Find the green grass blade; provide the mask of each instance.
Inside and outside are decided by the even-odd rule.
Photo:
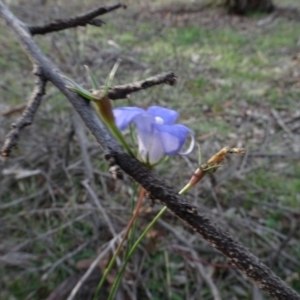
[[[117,249],[110,261],[109,264],[105,270],[100,281],[98,285],[93,299],[96,300],[98,299],[98,296],[101,289],[107,277],[107,276],[111,270],[115,263],[117,257],[121,249]],[[132,196],[132,198],[131,196],[132,203],[137,194],[138,188],[138,184],[135,183]]]
[[[152,228],[159,219],[165,212],[168,209],[165,205],[149,224],[136,241],[130,249],[128,253],[120,271],[114,283],[110,292],[108,300],[113,300],[119,286],[123,277],[125,270],[126,270],[126,266],[132,256],[136,250],[138,246],[143,239]],[[192,186],[188,185],[186,185],[178,194],[182,194],[189,190]]]
[[[98,83],[96,78],[92,72],[90,71],[89,67],[85,65],[86,66],[84,66],[88,75],[89,80],[91,84],[93,90],[99,90],[100,88],[100,87],[99,83]]]
[[[106,81],[104,93],[106,94],[108,91],[111,85],[112,81],[119,66],[121,61],[121,59],[118,59],[116,63],[114,65]]]
[[[118,276],[115,281],[110,292],[108,300],[113,300],[123,277],[124,273],[126,269],[126,266],[132,256],[140,243],[146,235],[151,229],[160,217],[164,214],[167,209],[167,207],[166,206],[161,209],[161,210],[156,216],[149,224],[131,248],[126,258],[118,275]]]
[[[91,101],[98,101],[90,92],[82,87],[74,81],[71,79],[65,76],[62,76],[64,79],[68,81],[71,85],[72,86],[66,86],[70,89],[81,95],[83,97]]]

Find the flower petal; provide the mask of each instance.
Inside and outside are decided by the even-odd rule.
[[[137,129],[137,133],[139,148],[139,152],[141,159],[145,162],[149,162],[150,164],[154,164],[160,160],[165,154],[160,134],[156,129],[154,125],[155,120],[154,116],[146,112],[141,114],[134,119],[134,123],[136,124]]]
[[[148,108],[147,112],[151,114],[155,117],[158,117],[162,119],[163,120],[163,124],[170,125],[171,125],[175,122],[179,115],[177,111],[161,107],[157,106],[152,106]]]
[[[178,152],[179,155],[183,155],[184,156],[190,154],[193,150],[195,146],[195,138],[194,133],[190,130],[189,129],[189,133],[191,137],[191,141],[189,146],[188,149],[182,152]]]
[[[179,152],[185,142],[187,138],[188,134],[192,134],[191,130],[187,127],[183,125],[179,124],[173,125],[165,125],[155,124],[155,126],[160,135],[160,138],[162,142],[165,154],[169,155],[173,155]],[[190,153],[192,149],[190,150],[191,147],[189,147],[189,151]],[[194,143],[190,146],[194,147]],[[187,153],[184,152],[185,156]]]
[[[131,122],[132,122],[135,117],[141,114],[145,113],[145,110],[137,107],[119,107],[112,110],[115,118],[116,125],[120,130],[124,130],[129,124]]]

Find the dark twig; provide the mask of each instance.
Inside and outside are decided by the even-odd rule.
[[[299,230],[299,227],[297,222],[295,222],[295,219],[291,218],[290,226],[290,230],[287,236],[283,242],[281,243],[276,252],[274,256],[271,261],[272,262],[272,266],[277,260],[278,262],[278,256],[279,258],[280,254],[287,246],[293,237],[295,233]]]
[[[68,19],[58,20],[52,22],[48,24],[43,25],[29,26],[28,27],[29,32],[33,35],[40,34],[46,34],[52,32],[59,31],[80,26],[92,25],[97,26],[101,26],[104,22],[98,19],[94,19],[97,17],[117,9],[121,7],[126,8],[126,6],[122,4],[118,3],[110,6],[99,7],[88,12]]]
[[[23,46],[30,59],[40,67],[42,76],[53,83],[70,101],[99,143],[110,155],[122,169],[139,183],[143,187],[147,190],[152,198],[158,199],[162,202],[176,215],[183,220],[204,238],[210,245],[218,250],[229,259],[230,262],[251,279],[262,289],[275,299],[282,300],[300,300],[300,296],[283,281],[277,276],[245,247],[236,241],[226,232],[214,224],[194,206],[190,204],[188,200],[179,195],[163,182],[147,168],[138,161],[125,153],[111,136],[106,128],[96,116],[90,105],[75,93],[69,90],[66,86],[68,84],[65,79],[60,76],[56,66],[46,58],[32,38],[26,26],[9,11],[4,4],[0,0],[0,15],[14,32],[17,38]]]
[[[92,25],[98,27],[100,27],[106,23],[102,20],[97,18],[98,19],[92,19],[92,20],[87,22],[87,24]]]
[[[73,257],[80,252],[89,245],[90,241],[86,241],[85,243],[81,244],[75,249],[73,251],[69,252],[52,264],[48,271],[42,275],[41,279],[42,281],[46,280],[49,276],[56,268],[67,260],[71,259]]]
[[[289,138],[293,141],[295,140],[295,139],[292,132],[291,131],[288,127],[284,122],[277,111],[278,110],[272,109],[271,108],[271,112],[273,116],[277,122],[280,127],[286,132]]]
[[[218,250],[229,259],[229,261],[250,278],[255,281],[257,285],[275,299],[281,300],[284,299],[300,299],[300,296],[290,288],[265,265],[246,248],[242,245],[234,240],[229,234],[214,224],[204,215],[200,212],[198,208],[192,205],[188,201],[168,187],[145,167],[137,163],[135,159],[124,153],[116,152],[113,154],[118,164],[126,173],[130,175],[149,192],[150,196],[163,202],[172,212],[183,220],[204,238],[210,245]]]
[[[176,82],[176,77],[174,73],[172,72],[166,72],[148,78],[144,80],[124,85],[115,86],[108,90],[108,97],[112,100],[123,99],[128,98],[129,94],[145,89],[152,87],[156,85],[163,84],[174,85]]]
[[[94,185],[93,167],[89,156],[88,147],[88,141],[85,133],[85,129],[84,125],[77,112],[75,110],[72,117],[72,121],[76,136],[77,136],[78,142],[81,150],[81,154],[84,168],[84,171],[87,182],[90,182],[91,186],[95,186]],[[91,216],[94,228],[94,231],[97,236],[98,233],[99,223],[99,219],[98,215],[96,211],[94,211]],[[93,204],[95,203],[94,202],[91,196],[89,196],[89,201]]]
[[[17,122],[12,124],[12,129],[7,135],[3,146],[1,150],[1,154],[6,157],[9,155],[13,147],[16,147],[20,132],[23,128],[32,124],[35,114],[40,105],[42,98],[45,93],[46,80],[40,75],[36,82],[36,85],[33,91],[32,95],[27,104],[26,108],[21,116],[17,121]]]

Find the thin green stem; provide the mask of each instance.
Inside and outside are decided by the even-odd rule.
[[[124,271],[125,273],[126,266],[132,255],[133,255],[139,244],[151,229],[159,219],[165,212],[167,210],[167,206],[164,206],[151,222],[149,224],[139,237],[131,248],[124,262],[123,263],[121,270],[119,272],[118,276],[114,282],[108,300],[110,300],[114,299],[114,296],[120,284],[120,282],[123,277]],[[188,184],[181,190],[180,190],[179,194],[182,194],[188,191],[192,186]]]
[[[200,145],[197,143],[198,149],[198,165],[201,166],[202,164],[202,153]]]
[[[169,258],[167,250],[165,250],[164,253],[165,260],[166,266],[166,271],[167,289],[168,299],[171,299],[172,295],[171,287],[171,283],[170,268]]]
[[[114,65],[106,81],[105,88],[105,93],[106,95],[111,85],[112,81],[119,66],[121,62],[121,59],[118,59]]]
[[[99,83],[98,83],[96,78],[90,70],[88,66],[84,65],[86,66],[84,66],[88,75],[89,80],[92,86],[93,90],[98,90],[100,87]]]
[[[182,188],[178,194],[181,194],[179,195],[183,194],[189,190],[192,186],[189,182],[184,188]]]
[[[108,274],[111,270],[121,249],[122,245],[122,243],[120,243],[115,252],[103,274],[101,279],[98,285],[93,299],[96,300],[97,300],[98,296],[99,293],[105,281]],[[132,196],[132,200],[136,197],[138,188],[138,184],[135,184]]]
[[[135,219],[133,223],[129,233],[128,235],[126,247],[125,253],[125,257],[127,257],[128,253],[134,242],[135,230],[136,232],[137,219]],[[134,209],[136,209],[135,204],[135,202],[133,198],[132,199],[132,215],[134,215]],[[136,182],[136,187],[137,189],[138,185]]]
[[[110,300],[114,299],[115,294],[122,278],[126,268],[126,266],[128,262],[140,243],[146,235],[154,225],[160,217],[164,214],[167,209],[167,208],[165,205],[161,210],[156,216],[149,224],[140,236],[136,241],[130,250],[124,262],[120,271],[120,275],[115,281],[112,287],[108,300]]]
[[[129,154],[133,157],[135,157],[135,155],[134,154],[125,140],[122,134],[118,128],[117,128],[115,124],[106,124],[107,126],[119,141]]]

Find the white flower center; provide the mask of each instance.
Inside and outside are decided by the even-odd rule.
[[[164,124],[164,121],[161,117],[157,116],[155,118],[156,123],[159,124]]]

